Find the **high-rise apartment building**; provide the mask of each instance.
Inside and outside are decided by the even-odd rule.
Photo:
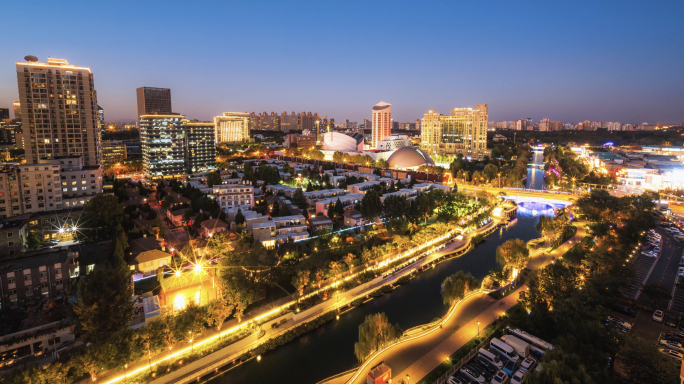
[[[170,89],[166,88],[144,87],[136,88],[138,112],[138,116],[153,114],[155,113],[160,114],[172,114],[171,92]]]
[[[143,158],[143,172],[149,178],[165,178],[182,177],[185,173],[185,135],[184,124],[185,116],[178,114],[170,114],[144,114],[140,116],[140,134]]]
[[[27,164],[34,164],[44,160],[73,156],[82,156],[85,166],[99,166],[101,162],[101,150],[99,124],[97,118],[97,98],[92,74],[89,68],[71,65],[64,59],[49,58],[47,63],[37,62],[35,57],[27,56],[28,62],[17,62],[16,66],[25,150],[25,156]]]
[[[284,111],[280,116],[280,127],[281,131],[286,132],[293,130],[298,130],[299,122],[299,117],[294,111],[289,115]]]
[[[21,105],[20,101],[13,101],[14,117],[14,119],[19,120],[21,119]]]
[[[186,152],[185,156],[186,168],[186,173],[190,173],[205,172],[211,169],[215,169],[216,159],[216,153],[215,126],[213,122],[185,122],[184,126],[186,139]]]
[[[392,123],[391,110],[391,104],[381,101],[372,108],[372,129],[371,148],[376,148],[378,141],[382,141],[386,137],[391,135],[391,127]]]
[[[549,130],[552,131],[559,131],[562,129],[563,125],[564,124],[560,121],[550,121],[549,124]]]
[[[273,112],[269,113],[264,112],[262,116],[260,121],[262,130],[275,131],[280,131],[280,117],[277,113]]]
[[[103,108],[98,105],[97,108],[98,115],[98,119],[100,126],[101,131],[104,131],[105,127],[104,115],[104,111]]]
[[[225,112],[220,116],[214,117],[215,135],[216,144],[225,143],[230,143],[248,141],[249,139],[249,131],[251,119],[251,115],[247,113],[235,112]]]
[[[425,114],[421,124],[421,147],[430,154],[436,153],[447,155],[454,155],[461,154],[465,157],[480,159],[489,154],[486,147],[488,104],[477,104],[475,109],[469,108],[453,108],[450,115],[442,115],[432,110]]]
[[[527,120],[525,119],[519,119],[515,121],[515,128],[513,129],[522,131],[527,130]]]
[[[543,118],[539,123],[539,131],[545,132],[550,130],[550,122],[548,118]]]

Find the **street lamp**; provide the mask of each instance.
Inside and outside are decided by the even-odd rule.
[[[410,382],[410,378],[409,374],[406,374],[407,382],[407,384],[411,383]]]
[[[499,188],[501,188],[501,177],[500,179],[501,174],[500,172],[496,175],[498,175],[499,183]]]
[[[480,326],[480,321],[477,321],[478,330],[477,335],[479,338]]]

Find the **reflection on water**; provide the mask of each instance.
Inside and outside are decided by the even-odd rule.
[[[518,215],[521,216],[534,217],[542,215],[543,216],[554,216],[554,209],[560,207],[555,207],[550,204],[539,202],[526,201],[518,203]]]
[[[528,172],[526,184],[526,189],[533,189],[540,190],[544,189],[545,184],[544,177],[544,171],[538,167],[532,166],[528,166]],[[543,164],[544,157],[542,152],[534,152],[533,158],[531,161],[532,164]]]

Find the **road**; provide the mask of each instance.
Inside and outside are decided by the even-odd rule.
[[[383,361],[390,366],[409,366],[401,372],[392,375],[397,378],[404,378],[408,374],[413,382],[418,382],[457,350],[477,335],[479,320],[481,329],[493,322],[495,318],[517,303],[518,294],[524,289],[522,285],[517,291],[497,302],[486,294],[480,294],[470,297],[462,302],[452,316],[444,325],[441,330],[432,333],[422,338],[412,340],[389,349],[364,364],[360,373],[355,377],[353,372],[329,382],[331,384],[360,384],[365,383],[365,376],[369,368]],[[561,256],[586,234],[586,229],[583,222],[575,222],[577,232],[574,237],[560,247],[549,253],[543,253],[531,258],[527,268],[534,269],[541,268]]]
[[[661,252],[662,252],[647,281],[646,284],[657,283],[661,283],[670,291],[674,286],[676,278],[678,266],[684,248],[684,244],[680,243],[659,227],[655,229],[662,237],[663,244]],[[646,303],[650,303],[648,296],[642,293],[639,297],[639,300]],[[662,308],[667,309],[666,306]]]

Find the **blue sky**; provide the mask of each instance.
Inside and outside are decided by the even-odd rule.
[[[136,119],[135,87],[144,86],[171,87],[174,110],[191,118],[208,119],[225,111],[315,111],[339,120],[361,121],[370,117],[371,107],[381,99],[392,104],[394,121],[413,121],[430,109],[447,114],[452,107],[473,107],[478,103],[489,103],[490,121],[545,117],[566,122],[589,120],[630,122],[684,122],[684,1],[526,1],[522,0],[442,1],[77,1],[61,2],[12,0],[3,2],[0,36],[4,36],[0,58],[0,107],[9,107],[18,96],[14,63],[30,53],[44,62],[48,56],[67,59],[71,63],[92,68],[99,101],[109,122]]]

